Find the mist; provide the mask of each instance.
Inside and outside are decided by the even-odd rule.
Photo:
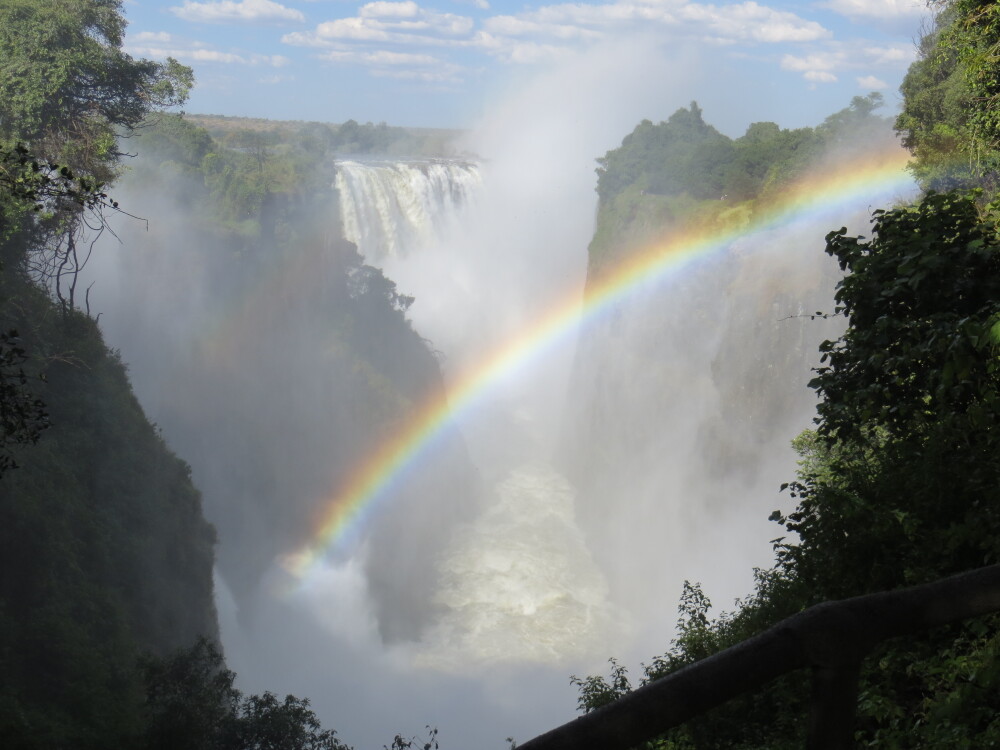
[[[523,741],[575,716],[576,695],[568,676],[600,672],[611,655],[632,666],[668,649],[683,580],[700,581],[720,609],[751,591],[753,566],[769,566],[778,529],[766,516],[789,502],[776,489],[795,474],[790,439],[810,424],[814,399],[806,387],[820,341],[837,334],[839,322],[809,320],[809,312],[831,309],[837,268],[822,252],[825,232],[842,225],[864,233],[872,196],[862,196],[850,213],[748,236],[659,286],[644,288],[493,382],[395,500],[380,508],[352,544],[331,552],[305,580],[291,580],[282,560],[308,542],[315,518],[340,476],[365,456],[352,428],[368,417],[350,410],[352,374],[336,361],[324,264],[335,262],[340,219],[334,204],[316,216],[309,244],[286,256],[258,258],[234,267],[213,243],[190,229],[189,208],[127,178],[114,196],[150,226],[124,219],[86,267],[91,303],[110,346],[120,349],[141,402],[175,451],[189,462],[219,536],[216,588],[225,654],[242,690],[308,696],[323,723],[360,750],[389,744],[395,734],[425,737],[425,726],[437,727],[442,748],[502,748],[508,736]],[[731,102],[725,113],[705,107],[706,120],[751,123],[763,102],[750,102],[704,57],[681,48],[668,51],[640,39],[621,45],[597,46],[500,91],[461,147],[475,156],[482,183],[430,234],[414,235],[391,251],[358,250],[415,300],[408,313],[413,329],[431,345],[446,389],[562,300],[581,299],[596,208],[594,162],[644,118],[659,120],[694,99]],[[429,361],[417,392],[433,391],[435,374]]]

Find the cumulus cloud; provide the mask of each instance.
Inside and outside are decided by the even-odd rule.
[[[803,72],[830,71],[841,66],[844,60],[844,55],[840,52],[819,52],[802,57],[789,54],[783,56],[780,64],[782,69],[795,72]]]
[[[394,2],[379,1],[366,4],[360,8],[357,16],[322,22],[311,32],[292,32],[281,37],[284,43],[296,46],[330,47],[344,41],[407,44],[443,44],[443,40],[466,37],[473,31],[474,23],[471,18],[421,9],[414,1]]]
[[[680,7],[679,16],[684,20],[703,24],[708,32],[727,40],[748,40],[769,43],[814,41],[830,37],[831,32],[815,21],[808,21],[790,12],[777,10],[750,1],[731,5],[719,6],[687,3]]]
[[[311,31],[286,33],[281,40],[288,45],[335,49],[350,45],[403,45],[476,49],[504,63],[525,64],[557,61],[583,46],[599,42],[615,35],[660,33],[667,38],[699,38],[713,42],[786,43],[812,42],[826,39],[832,34],[819,23],[804,19],[791,12],[773,9],[751,0],[725,5],[697,3],[686,0],[618,0],[594,5],[574,2],[545,5],[518,13],[495,15],[484,19],[478,29],[473,18],[428,10],[413,0],[375,0],[361,6],[355,16],[323,21]]]
[[[911,46],[903,45],[873,46],[862,42],[852,43],[830,43],[824,48],[802,56],[791,54],[783,55],[780,62],[781,69],[788,71],[802,73],[804,78],[811,82],[833,82],[837,71],[868,69],[875,67],[904,68],[914,59],[915,53]],[[887,84],[869,73],[866,79],[881,84],[877,86],[873,84],[868,88],[887,88]]]
[[[553,62],[563,59],[572,54],[572,49],[565,46],[518,40],[485,32],[477,32],[469,44],[505,63],[518,64],[534,64],[546,62]]]
[[[409,0],[402,2],[390,2],[383,0],[376,2],[372,2],[362,6],[358,11],[358,15],[362,17],[377,18],[412,18],[420,15],[420,9],[416,2]]]
[[[443,82],[458,83],[462,81],[462,67],[428,54],[398,52],[386,50],[367,51],[338,49],[325,52],[316,57],[333,63],[358,65],[367,68],[370,75],[378,77],[387,77],[428,82]]]
[[[508,36],[539,35],[548,36],[559,39],[598,39],[603,36],[602,32],[576,25],[556,23],[546,23],[524,17],[501,15],[486,19],[483,25],[485,30],[490,33]]]
[[[568,3],[545,6],[511,16],[495,16],[483,24],[488,31],[512,34],[536,33],[561,38],[598,38],[615,29],[639,28],[648,32],[650,22],[668,31],[712,37],[718,41],[752,41],[769,43],[814,41],[830,37],[830,32],[817,22],[804,20],[792,12],[775,10],[752,1],[720,6],[696,3],[649,0],[620,0],[619,2],[596,5]]]
[[[166,32],[152,32],[144,31],[128,35],[128,41],[132,43],[169,43],[171,40],[171,35]]]
[[[875,64],[896,64],[902,66],[908,65],[916,58],[916,51],[913,45],[892,45],[884,47],[872,46],[865,47],[862,51],[866,58]]]
[[[826,8],[852,19],[885,19],[916,18],[927,11],[927,3],[923,0],[826,0],[817,6]]]
[[[322,59],[338,62],[370,64],[375,65],[432,65],[442,63],[440,59],[430,55],[392,52],[383,50],[371,52],[348,51],[336,50],[318,56]]]
[[[193,0],[184,0],[183,5],[171,7],[170,11],[180,18],[187,21],[213,23],[242,22],[258,23],[285,22],[302,22],[306,19],[300,11],[285,6],[271,0],[224,0],[201,2]]]
[[[184,62],[219,63],[225,64],[264,65],[279,68],[291,63],[288,57],[278,55],[251,54],[230,52],[213,49],[201,43],[195,43],[183,46],[178,44],[171,47],[159,46],[148,44],[135,44],[130,39],[124,48],[129,54],[157,59],[172,57]]]
[[[830,83],[836,82],[838,79],[836,75],[827,71],[821,71],[809,70],[804,73],[804,77],[806,80],[811,82]]]
[[[862,76],[856,78],[859,87],[868,91],[885,89],[888,88],[888,84],[884,81],[872,75]]]

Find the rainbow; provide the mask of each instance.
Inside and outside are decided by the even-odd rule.
[[[365,527],[365,519],[393,495],[393,490],[432,449],[433,445],[489,394],[494,386],[550,349],[642,286],[663,282],[698,259],[726,249],[735,239],[807,219],[838,215],[838,211],[865,200],[890,200],[912,186],[912,179],[905,170],[908,156],[901,148],[840,162],[834,167],[798,180],[776,200],[755,207],[751,226],[694,230],[677,234],[632,255],[623,262],[588,280],[586,291],[573,290],[549,308],[547,312],[452,382],[448,394],[439,393],[420,404],[397,430],[365,458],[325,504],[311,543],[286,560],[286,569],[302,580],[325,555]]]

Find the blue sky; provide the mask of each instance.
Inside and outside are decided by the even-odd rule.
[[[125,46],[132,55],[160,59],[170,55],[194,68],[198,83],[186,108],[189,112],[334,122],[352,119],[409,126],[469,127],[488,112],[491,100],[544,73],[603,53],[615,64],[634,54],[628,75],[647,87],[649,120],[665,119],[680,101],[699,100],[711,123],[736,136],[753,120],[774,120],[784,127],[812,125],[849,102],[852,96],[879,89],[892,108],[898,101],[898,86],[914,54],[914,43],[928,14],[922,0],[863,0],[700,2],[693,0],[600,0],[593,2],[520,3],[507,0],[380,0],[364,3],[341,0],[128,0],[123,7],[130,22]],[[669,85],[662,71],[672,67]]]

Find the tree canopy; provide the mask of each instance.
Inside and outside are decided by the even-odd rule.
[[[941,190],[962,187],[984,187],[987,201],[1000,187],[997,175],[1000,161],[1000,7],[985,0],[951,0],[937,5],[939,11],[932,28],[920,40],[918,58],[909,69],[902,85],[903,108],[895,123],[905,145],[914,155],[912,169],[924,188]]]
[[[166,63],[133,58],[121,49],[126,22],[122,13],[122,0],[51,0],[42,4],[33,0],[8,0],[0,5],[0,137],[8,142],[22,141],[30,144],[37,155],[53,159],[106,182],[118,157],[117,138],[136,129],[152,111],[183,104],[193,83],[192,71],[169,57]]]

